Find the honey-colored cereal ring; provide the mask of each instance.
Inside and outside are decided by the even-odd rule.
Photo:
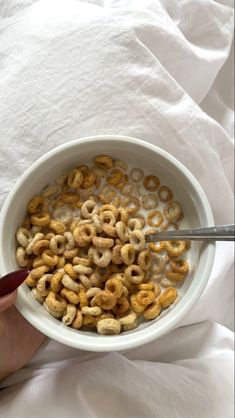
[[[63,316],[62,318],[62,322],[67,326],[71,325],[75,318],[77,311],[76,306],[74,304],[68,303],[67,307],[66,308],[66,312]]]
[[[139,229],[141,229],[145,226],[146,222],[144,215],[143,215],[140,213],[136,213],[135,216],[136,217],[133,219],[137,219],[141,224],[141,228]]]
[[[119,322],[115,319],[111,318],[106,318],[99,320],[97,323],[97,332],[101,335],[115,335],[119,334],[121,330],[121,326]]]
[[[100,213],[100,219],[104,227],[104,224],[107,224],[113,226],[116,224],[116,217],[113,211],[107,210],[106,210]]]
[[[61,193],[60,198],[61,202],[69,204],[74,204],[80,201],[80,197],[79,196],[76,192],[72,192],[66,191]]]
[[[92,216],[92,220],[94,224],[96,231],[96,233],[101,233],[103,230],[103,222],[101,220],[99,215],[97,214],[93,214]]]
[[[166,219],[171,222],[177,221],[183,217],[183,214],[182,209],[180,203],[175,201],[170,201],[164,209],[163,212]]]
[[[79,277],[79,279],[81,283],[84,287],[86,289],[88,289],[92,287],[92,284],[90,280],[86,275],[82,274],[80,274]]]
[[[33,268],[36,268],[44,265],[44,263],[43,259],[39,256],[38,255],[35,259],[34,257],[33,264]]]
[[[135,218],[131,218],[130,220],[129,218],[128,225],[129,229],[132,231],[139,229],[142,229],[142,223],[139,219]]]
[[[140,290],[140,291],[136,293],[136,299],[139,304],[145,306],[145,307],[149,305],[154,301],[156,297],[154,292],[150,290]]]
[[[144,312],[143,315],[146,320],[152,320],[159,316],[161,312],[161,306],[159,302],[157,301],[155,301],[151,304],[150,304]]]
[[[26,248],[29,244],[32,239],[33,239],[33,235],[32,235],[31,231],[26,228],[21,227],[17,230],[16,234],[16,238],[18,242],[22,247]]]
[[[41,212],[43,213],[39,213],[32,215],[30,220],[33,225],[42,226],[46,226],[50,224],[50,217],[49,213],[45,213]]]
[[[109,176],[107,176],[107,183],[111,185],[111,186],[115,186],[119,184],[122,180],[125,174],[118,168],[114,168]]]
[[[118,211],[116,207],[114,205],[110,204],[106,204],[102,205],[99,209],[99,212],[100,214],[104,212],[112,212],[115,218],[116,219]]]
[[[126,315],[119,318],[118,319],[119,322],[121,326],[126,325],[130,325],[134,323],[136,321],[137,317],[136,313],[133,311],[130,312],[130,313]]]
[[[180,260],[171,260],[170,265],[173,272],[187,274],[189,270],[189,264],[187,260],[182,260],[182,259]]]
[[[74,268],[74,267],[71,263],[67,263],[66,265],[65,263],[64,269],[65,273],[66,273],[74,280],[76,280],[78,276],[78,274]]]
[[[104,223],[103,226],[103,232],[110,237],[114,238],[117,237],[117,234],[115,226],[113,226],[109,224]]]
[[[65,264],[65,257],[63,256],[58,256],[58,262],[56,266],[57,270],[63,268]]]
[[[43,203],[43,198],[40,196],[34,196],[29,202],[27,206],[27,209],[28,213],[32,215],[40,211]]]
[[[120,279],[114,277],[109,279],[108,279],[105,284],[105,290],[109,291],[111,293],[118,299],[121,297],[123,290],[123,285]]]
[[[80,289],[79,294],[79,302],[80,308],[81,310],[84,306],[88,306],[88,300],[85,289]]]
[[[80,188],[81,185],[83,181],[84,177],[82,173],[79,169],[75,169],[71,171],[70,171],[67,179],[67,183],[70,188],[75,189]]]
[[[161,252],[165,250],[164,242],[162,240],[161,242],[155,243],[150,243],[148,246],[148,247],[150,250],[151,251],[155,253],[157,253]]]
[[[96,265],[100,267],[104,267],[108,266],[112,258],[112,253],[110,249],[106,248],[96,248],[98,247],[94,248],[93,256],[93,260]]]
[[[122,245],[118,244],[116,245],[112,248],[112,263],[117,264],[122,264],[123,262],[123,260],[121,254]]]
[[[64,314],[64,312],[56,311],[50,308],[49,307],[46,301],[47,300],[44,300],[43,305],[44,309],[52,316],[58,319],[60,319]]]
[[[84,315],[97,316],[101,315],[102,311],[102,309],[98,306],[90,307],[86,306],[81,309],[82,314]]]
[[[52,291],[50,291],[50,292],[46,298],[46,301],[49,308],[56,312],[65,312],[67,305],[66,299],[59,295],[60,294],[55,293]]]
[[[118,207],[116,217],[116,222],[121,221],[126,224],[128,221],[129,216],[127,212],[124,208],[120,207]]]
[[[161,185],[158,191],[158,196],[160,201],[166,203],[168,203],[173,198],[173,194],[169,187],[163,185],[162,187]]]
[[[159,188],[160,184],[159,178],[153,175],[149,175],[145,177],[143,183],[145,188],[150,191],[155,191]]]
[[[79,302],[79,297],[77,293],[67,288],[63,287],[61,291],[60,290],[60,295],[64,297],[66,299],[71,303],[75,305],[77,305]]]
[[[136,251],[138,252],[143,250],[145,247],[145,236],[143,231],[139,230],[134,230],[129,233],[129,241],[133,246],[135,250]]]
[[[74,321],[72,322],[71,327],[75,329],[80,329],[82,327],[83,321],[83,317],[81,312],[78,308],[76,314]]]
[[[94,185],[96,181],[96,177],[95,173],[90,170],[89,170],[84,174],[83,172],[84,178],[81,186],[83,190],[84,189],[88,190],[90,188]]]
[[[39,292],[37,290],[35,286],[33,289],[32,287],[31,293],[34,298],[40,303],[42,304],[44,302],[45,298],[46,297],[41,296]]]
[[[158,301],[162,308],[165,309],[171,305],[173,304],[177,297],[177,292],[176,288],[172,287],[168,287],[170,288],[166,288],[161,294],[158,299]]]
[[[124,175],[124,176],[120,182],[113,187],[115,187],[120,190],[124,190],[123,189],[128,182],[129,181],[129,177],[128,175]]]
[[[51,290],[51,280],[53,276],[52,274],[44,274],[38,281],[36,285],[37,290],[42,297],[46,297],[49,293]]]
[[[140,196],[142,197],[141,198],[141,203],[144,208],[144,209],[149,210],[155,209],[158,205],[158,200],[156,195],[151,193]]]
[[[81,286],[67,274],[64,274],[62,278],[62,283],[67,289],[71,290],[76,293],[80,291]]]
[[[32,277],[30,273],[26,278],[24,282],[28,287],[32,287],[33,288],[35,287],[37,283],[37,279]]]
[[[118,236],[120,240],[125,242],[126,241],[127,241],[129,237],[128,236],[128,230],[125,224],[121,221],[118,221],[120,222],[117,222],[115,228]]]
[[[130,298],[130,303],[132,308],[134,312],[138,314],[142,314],[144,312],[145,308],[145,306],[140,304],[137,299],[136,294],[132,294]]]
[[[93,160],[94,164],[100,168],[105,169],[109,169],[113,167],[113,160],[110,156],[106,155],[97,155]]]
[[[91,219],[93,214],[97,214],[98,212],[98,207],[95,201],[96,200],[90,199],[88,200],[86,200],[81,207],[81,215],[86,219]]]
[[[32,250],[34,255],[38,255],[40,254],[49,247],[50,243],[47,239],[41,239],[43,240],[39,240],[35,242],[34,243],[32,246]]]
[[[88,299],[93,298],[96,294],[100,292],[102,290],[98,287],[92,287],[86,291],[86,295]]]
[[[19,246],[16,251],[16,258],[17,262],[20,267],[26,267],[29,263],[29,258],[27,254],[26,253],[25,248]]]
[[[53,237],[52,237],[49,244],[50,246],[50,248],[54,254],[58,255],[59,254],[63,254],[65,250],[65,237],[62,235],[57,235]]]
[[[65,250],[63,254],[66,259],[72,259],[76,257],[79,253],[79,248],[75,248],[72,250]]]
[[[78,256],[74,257],[73,262],[74,265],[81,265],[86,267],[90,267],[91,265],[91,263],[89,259],[81,257],[76,257]]]
[[[51,229],[54,231],[55,231],[55,233],[59,235],[63,235],[65,233],[66,229],[66,227],[63,222],[60,222],[62,221],[52,219],[50,222],[49,227]]]
[[[144,290],[149,291],[149,290],[153,291],[154,289],[154,284],[153,282],[150,282],[146,283],[141,283],[136,287],[140,290]]]
[[[91,328],[91,329],[95,328],[100,316],[83,315],[83,328]]]
[[[83,265],[81,265],[77,264],[79,265],[75,265],[74,264],[73,269],[77,274],[88,275],[92,274],[92,269],[91,267],[87,267]]]
[[[166,241],[164,242],[164,246],[166,250],[168,255],[172,257],[178,257],[182,255],[185,250],[185,241],[177,240],[173,241]]]
[[[179,229],[179,225],[173,222],[165,221],[160,225],[160,229],[161,231],[172,230],[177,230]]]
[[[116,298],[114,294],[106,290],[101,290],[100,292],[96,294],[92,300],[94,305],[98,305],[101,309],[105,310],[109,310],[113,309],[116,303]]]
[[[148,213],[147,218],[147,223],[151,226],[156,228],[160,226],[162,224],[163,220],[163,216],[161,212],[156,210],[152,210]],[[154,220],[155,218],[155,222]]]
[[[124,272],[125,276],[125,277],[129,282],[133,284],[137,284],[142,283],[142,282],[144,278],[144,273],[142,269],[137,265],[133,265],[135,264],[132,265],[127,267]]]
[[[102,248],[110,248],[114,246],[114,240],[111,238],[106,238],[94,236],[92,239],[92,242],[95,247]]]
[[[131,195],[127,195],[123,197],[122,201],[122,205],[130,215],[134,215],[135,214],[139,211],[140,207],[140,203],[139,199],[135,196]]]
[[[112,310],[113,313],[118,316],[121,315],[123,315],[127,313],[127,311],[129,311],[130,304],[127,297],[123,296],[122,295],[119,299],[118,297],[116,304]]]
[[[102,189],[99,195],[98,194],[98,199],[103,203],[108,204],[106,203],[111,203],[112,201],[117,195],[116,191],[113,190],[110,185],[105,185]]]
[[[138,263],[142,270],[148,270],[150,268],[151,264],[151,254],[148,250],[144,250],[140,252],[138,256]]]
[[[39,267],[31,270],[30,273],[30,274],[32,278],[37,280],[38,279],[44,275],[42,274],[44,274],[49,271],[49,267],[46,265]]]
[[[62,271],[57,271],[53,276],[51,279],[51,288],[54,293],[58,293],[62,288],[62,279],[64,275],[64,272]]]
[[[45,264],[46,265],[50,268],[51,268],[57,265],[58,261],[58,256],[52,253],[51,250],[45,250],[42,254],[41,256]]]
[[[121,254],[122,260],[126,265],[130,265],[134,263],[135,258],[136,254],[134,247],[132,244],[125,244],[121,249]]]
[[[166,270],[165,273],[166,277],[170,280],[176,282],[180,282],[184,280],[185,278],[185,273],[174,272],[169,270]]]

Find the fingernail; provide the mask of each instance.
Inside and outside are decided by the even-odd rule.
[[[18,270],[13,272],[12,272],[4,276],[0,279],[0,297],[4,296],[12,292],[20,286],[26,278],[30,272],[29,270]]]

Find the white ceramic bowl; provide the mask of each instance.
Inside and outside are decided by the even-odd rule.
[[[3,275],[18,268],[15,257],[16,244],[15,239],[15,231],[24,219],[26,205],[30,198],[58,176],[74,166],[91,161],[92,157],[98,154],[109,154],[136,166],[145,167],[151,173],[156,173],[164,183],[171,187],[178,199],[182,204],[186,222],[185,226],[196,227],[214,225],[212,212],[205,194],[196,179],[182,164],[169,154],[161,149],[146,142],[133,138],[118,136],[95,136],[81,139],[65,144],[54,149],[35,162],[23,175],[11,190],[2,208],[0,222],[0,273]],[[35,327],[49,337],[69,346],[92,351],[114,351],[132,348],[149,342],[167,333],[174,328],[189,311],[201,295],[207,283],[213,264],[215,247],[213,243],[201,244],[193,243],[190,253],[191,274],[186,280],[181,289],[181,297],[177,304],[170,309],[158,319],[141,324],[137,329],[115,336],[101,336],[95,333],[75,330],[67,327],[47,313],[43,307],[33,298],[28,287],[23,284],[18,291],[17,307],[23,316]]]

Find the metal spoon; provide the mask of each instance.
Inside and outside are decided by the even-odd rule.
[[[207,228],[199,228],[183,230],[166,231],[162,232],[157,232],[153,234],[146,235],[145,239],[147,243],[158,241],[184,240],[209,241],[235,241],[235,224],[229,224],[227,225],[219,225]]]

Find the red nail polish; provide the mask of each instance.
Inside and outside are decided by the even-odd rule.
[[[13,272],[12,272],[0,278],[0,297],[4,296],[12,292],[16,289],[21,285],[28,275],[30,271],[28,270],[18,270]]]

